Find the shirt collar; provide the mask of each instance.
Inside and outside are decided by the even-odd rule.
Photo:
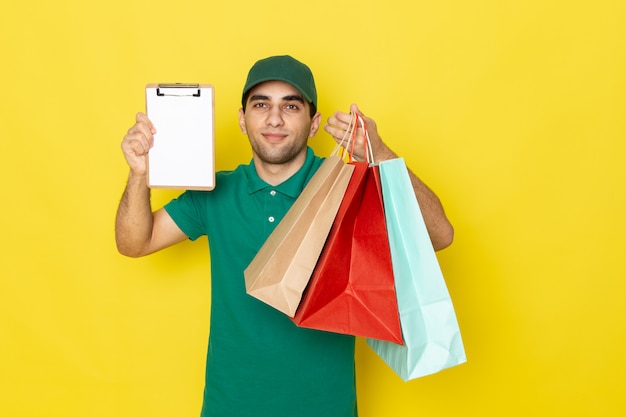
[[[282,183],[275,186],[272,186],[261,179],[257,174],[253,158],[250,163],[250,164],[246,166],[246,170],[248,182],[248,192],[251,194],[264,189],[271,188],[293,198],[297,198],[302,191],[304,187],[313,174],[312,170],[315,157],[312,148],[308,147],[305,161],[302,167],[294,174]]]

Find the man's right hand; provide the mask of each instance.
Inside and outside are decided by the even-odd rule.
[[[146,175],[147,169],[147,155],[154,142],[154,136],[156,129],[145,113],[138,113],[136,116],[136,122],[134,126],[129,129],[122,142],[121,147],[127,162],[133,174],[141,176]]]

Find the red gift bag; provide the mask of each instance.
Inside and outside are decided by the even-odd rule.
[[[326,242],[293,320],[298,326],[383,340],[402,344],[402,337],[389,244],[386,227],[378,167],[370,165],[366,162],[350,162],[355,168],[347,189]]]

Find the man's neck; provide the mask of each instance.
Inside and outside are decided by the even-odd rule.
[[[261,179],[267,183],[274,186],[281,184],[295,174],[303,166],[306,159],[306,152],[286,163],[276,164],[268,163],[260,160],[257,156],[253,156],[256,172]]]

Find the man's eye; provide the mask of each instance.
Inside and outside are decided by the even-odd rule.
[[[266,104],[262,102],[258,102],[253,104],[253,107],[260,108],[265,107],[266,105]]]
[[[289,110],[297,110],[299,109],[298,105],[294,104],[289,104],[285,107]]]

